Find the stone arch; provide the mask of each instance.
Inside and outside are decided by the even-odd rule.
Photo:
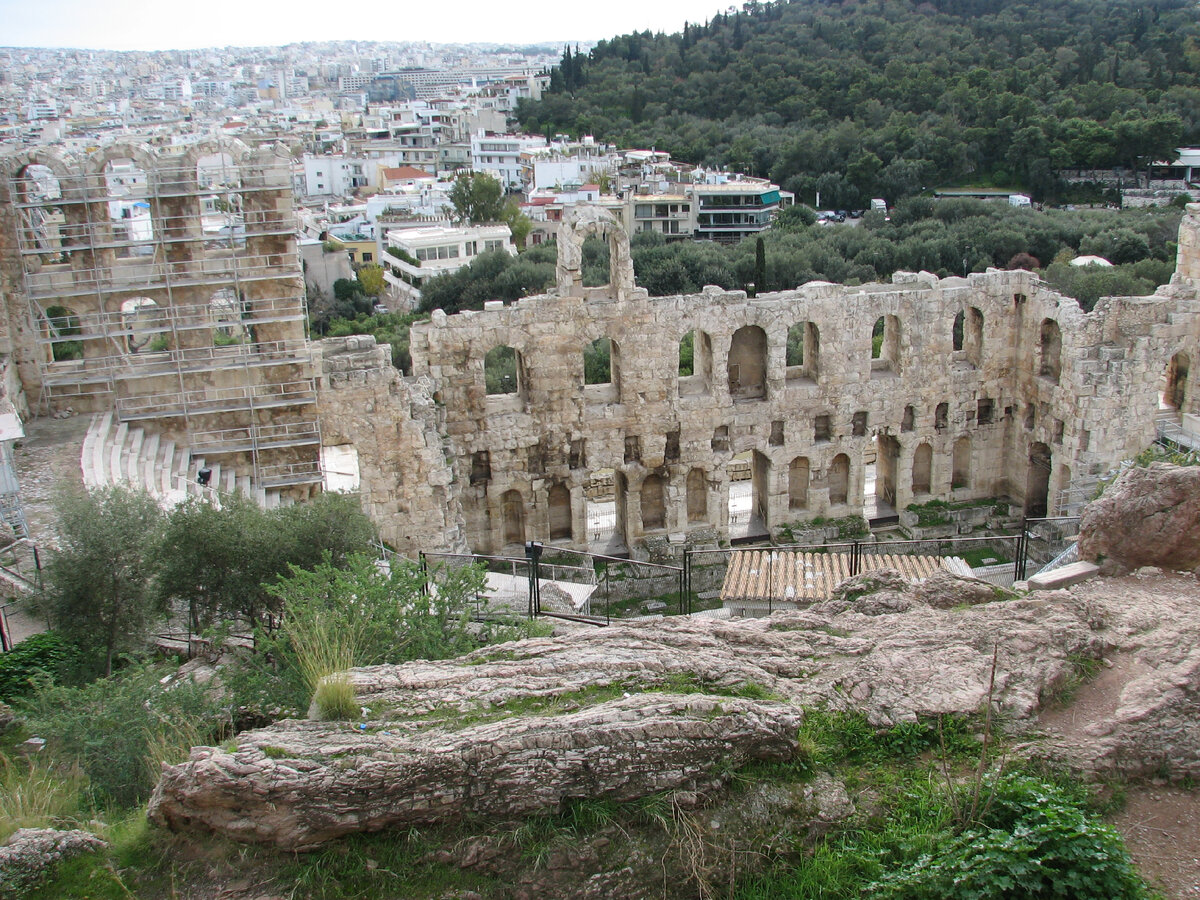
[[[1042,321],[1040,328],[1040,346],[1038,372],[1039,376],[1045,377],[1056,383],[1059,381],[1061,372],[1061,359],[1062,339],[1060,326],[1055,320],[1047,318]]]
[[[1045,443],[1035,442],[1030,449],[1025,495],[1024,515],[1031,518],[1042,518],[1048,514],[1050,477],[1052,470],[1052,455],[1049,447]]]
[[[167,327],[164,320],[164,313],[156,301],[148,297],[133,297],[122,301],[120,307],[121,330],[124,338],[124,350],[129,353],[150,352],[167,349]]]
[[[628,234],[619,219],[609,210],[588,204],[578,204],[565,210],[559,226],[557,237],[558,256],[556,270],[556,282],[560,296],[583,296],[582,271],[582,254],[584,241],[590,234],[608,240],[610,252],[610,281],[608,287],[615,299],[622,300],[630,297],[635,289],[634,274]]]
[[[953,446],[952,463],[952,477],[951,488],[966,488],[970,486],[971,468],[971,439],[967,436],[962,436],[956,440]]]
[[[829,503],[833,506],[843,505],[848,502],[849,490],[849,481],[850,459],[846,454],[837,454],[833,459],[830,465],[828,477]]]
[[[786,375],[788,380],[803,380],[816,381],[819,373],[820,338],[818,326],[812,321],[802,321],[791,326],[788,331],[786,346]]]
[[[587,345],[584,349],[584,385],[603,385],[615,383],[614,370],[614,354],[615,344],[609,337],[601,337]]]
[[[894,315],[880,315],[874,324],[871,336],[871,367],[873,372],[887,372],[900,373],[900,320]]]
[[[925,495],[930,493],[932,480],[932,446],[928,443],[923,441],[914,452],[912,468],[912,494],[917,495]]]
[[[808,457],[795,457],[789,465],[788,480],[788,509],[793,510],[802,510],[808,507],[808,497],[811,469]]]
[[[694,468],[689,471],[686,481],[687,520],[689,523],[706,522],[708,517],[708,499],[707,480],[704,470],[698,468]]]
[[[504,545],[523,544],[525,541],[524,500],[519,490],[511,489],[503,494],[501,500],[501,512],[503,541]]]
[[[710,336],[700,329],[691,329],[681,339],[679,345],[679,377],[678,384],[679,396],[703,396],[710,394],[712,377],[712,344]]]
[[[572,511],[570,490],[565,484],[555,483],[550,488],[548,493],[549,537],[550,541],[572,539]]]
[[[756,325],[745,325],[732,335],[728,358],[728,380],[730,394],[734,400],[766,399],[767,347],[766,331]]]
[[[640,490],[640,500],[643,531],[661,530],[666,527],[666,503],[664,479],[659,474],[650,474],[643,480]]]
[[[232,288],[223,288],[212,295],[209,302],[209,313],[212,323],[212,334],[214,345],[221,346],[242,343],[248,338],[247,328],[243,321],[245,312],[244,305]]]
[[[487,352],[483,360],[485,392],[488,396],[520,395],[523,389],[522,362],[520,355],[515,349],[507,345],[498,345]]]
[[[984,315],[977,307],[967,307],[965,318],[963,340],[963,351],[968,362],[978,368],[982,363]]]
[[[1188,398],[1188,384],[1190,372],[1191,358],[1187,352],[1180,350],[1173,355],[1167,364],[1165,386],[1162,396],[1163,404],[1181,412],[1186,411],[1186,402]]]
[[[43,338],[50,341],[46,354],[46,361],[57,362],[81,359],[85,356],[80,317],[75,310],[60,304],[54,304],[43,308],[40,320],[40,326]]]

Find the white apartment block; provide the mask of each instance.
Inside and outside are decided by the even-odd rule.
[[[515,256],[516,252],[508,226],[504,225],[394,229],[387,231],[383,256],[385,281],[391,286],[393,296],[401,307],[414,308],[420,301],[422,285],[430,278],[455,272],[468,265],[478,254],[499,250]],[[399,254],[388,252],[393,247]]]
[[[352,193],[355,189],[370,186],[373,165],[363,159],[340,156],[317,156],[306,154],[303,159],[304,171],[304,193],[306,197],[341,196]]]
[[[544,138],[521,135],[476,134],[471,139],[472,171],[490,174],[498,179],[506,190],[517,191],[525,188],[522,173],[522,152],[548,146]]]

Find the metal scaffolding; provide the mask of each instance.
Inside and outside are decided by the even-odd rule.
[[[63,175],[43,166],[29,166],[12,176],[9,186],[17,218],[16,246],[23,266],[23,287],[36,340],[41,409],[71,405],[95,410],[112,407],[119,422],[158,422],[163,429],[183,432],[194,454],[209,457],[240,453],[251,461],[255,488],[320,483],[319,432],[311,351],[305,335],[306,307],[299,258],[295,250],[290,178],[278,178],[269,165],[234,165],[232,154],[217,149],[197,166],[166,155],[144,170],[132,159],[110,159],[100,172]]]

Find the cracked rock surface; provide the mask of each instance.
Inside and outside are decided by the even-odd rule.
[[[583,797],[629,800],[660,792],[704,789],[749,759],[788,759],[793,753],[805,706],[862,711],[878,727],[924,715],[977,712],[987,698],[994,648],[998,648],[994,701],[1017,726],[1037,715],[1042,699],[1071,675],[1073,658],[1099,656],[1106,646],[1092,633],[1088,604],[1065,592],[982,604],[979,583],[950,575],[902,593],[902,602],[881,605],[852,591],[810,609],[757,620],[671,619],[488,647],[458,659],[356,669],[349,674],[361,706],[371,710],[359,724],[291,720],[239,735],[232,749],[200,747],[181,765],[166,767],[149,807],[152,820],[175,829],[214,831],[236,839],[304,850],[347,833],[475,817],[502,820],[556,810],[564,800]]]

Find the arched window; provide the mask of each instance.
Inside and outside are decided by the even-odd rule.
[[[965,312],[960,310],[955,317],[952,328],[952,347],[953,351],[958,352],[964,350],[964,334]]]
[[[484,359],[484,370],[486,393],[490,395],[514,395],[519,393],[521,388],[520,365],[520,355],[510,346],[501,345],[489,350]]]
[[[915,428],[915,408],[911,405],[906,405],[902,414],[901,427],[901,432],[912,432]]]
[[[953,448],[952,483],[952,488],[965,488],[970,486],[971,458],[971,442],[969,437],[963,436],[956,441]]]
[[[77,338],[82,332],[79,316],[72,310],[59,304],[45,308],[42,324],[43,335],[50,341],[51,361],[63,361],[83,358],[83,341]]]
[[[502,495],[502,514],[504,541],[506,545],[525,543],[524,504],[520,492],[516,490],[509,490]]]
[[[611,339],[605,337],[598,339],[587,346],[584,351],[584,380],[586,385],[600,385],[612,383]]]
[[[689,523],[703,522],[707,520],[708,513],[707,509],[708,499],[707,482],[704,471],[698,468],[693,468],[688,474],[686,483],[687,501],[687,514]]]
[[[898,317],[891,315],[878,317],[872,330],[871,356],[873,372],[899,372],[900,328]]]
[[[981,365],[982,361],[983,333],[984,318],[982,312],[977,308],[971,307],[966,310],[962,349],[969,364],[977,367]]]
[[[912,480],[912,491],[914,495],[921,495],[930,493],[931,487],[932,449],[928,443],[922,443],[915,450],[913,459]]]
[[[789,465],[788,486],[789,509],[794,510],[806,509],[808,505],[808,495],[810,476],[810,464],[807,457],[795,457]]]
[[[848,500],[849,488],[849,470],[850,464],[849,457],[844,454],[838,454],[833,460],[830,467],[828,479],[830,504],[834,506],[845,504]]]
[[[789,327],[786,348],[787,379],[792,380],[803,380],[816,381],[819,369],[818,365],[820,348],[819,330],[814,322],[799,322]]]
[[[120,309],[122,330],[124,334],[127,350],[131,353],[160,351],[168,348],[167,326],[163,320],[162,311],[154,300],[146,297],[137,297],[123,301]]]
[[[694,329],[683,336],[679,343],[678,386],[680,396],[698,396],[707,395],[711,389],[712,371],[712,352],[711,339],[707,333]]]
[[[766,399],[767,338],[764,330],[758,326],[748,325],[737,330],[734,334],[731,342],[728,360],[729,391],[734,400]]]
[[[548,493],[549,517],[549,534],[551,540],[572,540],[572,518],[570,490],[562,483],[552,485]]]
[[[1057,322],[1048,318],[1042,321],[1040,332],[1040,357],[1038,374],[1056,383],[1060,380],[1061,364],[1061,347],[1062,341],[1060,328]]]
[[[944,431],[948,426],[948,411],[949,407],[947,402],[938,403],[935,409],[935,415],[934,428],[938,431]]]
[[[663,479],[657,475],[648,475],[642,484],[640,494],[642,517],[642,525],[644,531],[656,530],[664,528],[666,520],[665,499]]]

